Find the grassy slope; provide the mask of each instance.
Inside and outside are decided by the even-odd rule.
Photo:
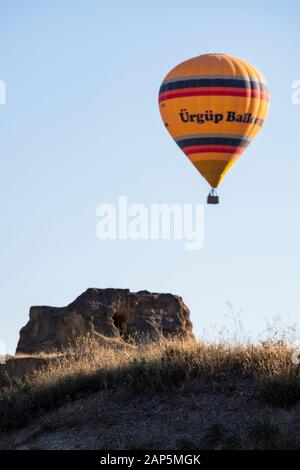
[[[56,358],[44,369],[16,382],[0,392],[0,428],[3,432],[1,448],[16,448],[23,431],[15,431],[26,426],[27,445],[42,448],[106,448],[182,448],[186,447],[211,448],[300,448],[299,422],[300,384],[300,368],[292,362],[293,351],[283,341],[275,342],[270,341],[257,345],[229,345],[224,343],[212,344],[174,341],[140,347],[123,347],[119,344],[99,347],[97,340],[90,338],[79,338],[76,344],[64,351],[64,355]]]

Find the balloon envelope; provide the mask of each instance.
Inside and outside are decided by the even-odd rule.
[[[269,94],[265,78],[255,67],[240,59],[224,54],[204,54],[181,63],[168,73],[161,86],[159,93],[159,105],[161,115],[167,129],[176,142],[197,169],[213,188],[217,188],[226,173],[260,130],[267,116],[269,107]]]

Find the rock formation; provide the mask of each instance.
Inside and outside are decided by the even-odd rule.
[[[105,289],[89,288],[82,294],[66,307],[35,306],[30,308],[30,319],[26,326],[21,329],[16,353],[26,353],[47,352],[58,350],[77,337],[89,333],[110,338],[117,338],[123,341],[142,341],[146,338],[155,341],[170,337],[193,338],[192,325],[189,310],[183,301],[181,297],[168,294],[151,293],[147,291],[132,292],[128,289]]]

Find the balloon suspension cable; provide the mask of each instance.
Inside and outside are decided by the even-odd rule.
[[[217,192],[215,188],[212,188],[207,198],[207,203],[210,204],[219,204],[219,198]]]

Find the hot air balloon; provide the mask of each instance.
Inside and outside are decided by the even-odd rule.
[[[216,190],[224,176],[263,126],[269,110],[269,94],[266,80],[260,71],[245,61],[226,54],[205,54],[182,62],[169,72],[163,81],[159,93],[159,104],[161,116],[168,131],[175,141],[211,187],[207,202],[216,205],[219,201]]]

